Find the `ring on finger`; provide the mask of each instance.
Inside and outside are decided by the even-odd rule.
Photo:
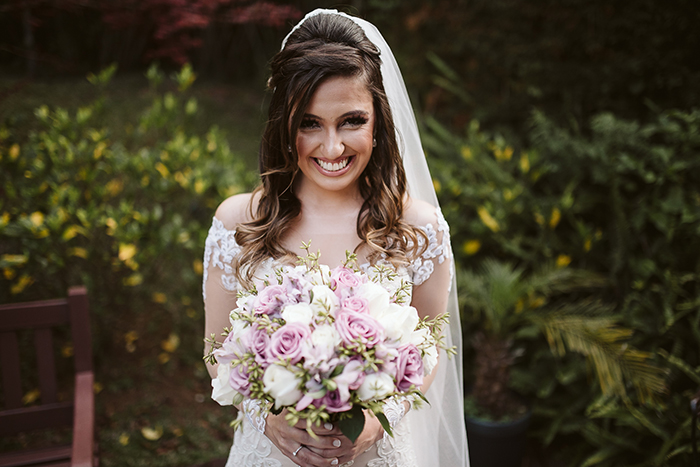
[[[306,447],[303,444],[301,445],[293,452],[293,456],[296,457],[300,450],[304,447]]]

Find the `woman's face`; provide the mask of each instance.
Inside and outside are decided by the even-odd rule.
[[[314,187],[326,191],[339,192],[357,190],[358,180],[368,163],[372,153],[375,116],[372,96],[361,77],[332,77],[322,83],[315,92],[303,117],[296,139],[296,144],[299,167],[303,175],[299,183],[301,189]]]

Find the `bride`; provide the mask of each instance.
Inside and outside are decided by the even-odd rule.
[[[312,251],[321,251],[320,262],[332,268],[341,264],[347,251],[356,252],[359,264],[387,263],[413,283],[411,303],[421,316],[434,317],[448,310],[451,324],[445,333],[447,344],[456,346],[458,355],[450,359],[443,355],[421,389],[431,404],[413,408],[410,400],[388,403],[384,410],[393,428],[394,437],[388,436],[374,416],[367,415],[364,429],[354,444],[330,423],[316,429],[316,439],[307,434],[304,422],[290,428],[283,414],[275,415],[248,399],[239,407],[243,425],[235,435],[227,466],[256,467],[308,466],[407,467],[463,467],[468,465],[466,434],[463,420],[461,338],[448,227],[438,206],[404,83],[389,47],[375,27],[363,20],[330,10],[315,10],[296,25],[271,63],[272,73],[268,83],[273,94],[260,151],[261,185],[251,194],[235,195],[219,205],[206,241],[204,267],[205,336],[221,333],[236,302],[236,290],[247,287],[271,263],[293,263],[302,243],[311,240]],[[216,376],[216,367],[209,366],[210,375]]]

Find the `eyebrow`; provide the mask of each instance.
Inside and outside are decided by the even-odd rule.
[[[346,117],[362,116],[369,117],[370,113],[368,111],[360,110],[355,110],[344,113],[339,118],[339,119],[348,118]],[[322,118],[313,114],[307,113],[305,113],[303,117],[304,118],[313,118],[318,120],[322,120]]]

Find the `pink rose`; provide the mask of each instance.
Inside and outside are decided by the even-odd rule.
[[[369,313],[369,303],[367,299],[363,297],[357,296],[352,296],[345,299],[342,303],[342,307],[347,310],[362,313]]]
[[[348,268],[343,267],[339,267],[331,270],[331,285],[334,286],[346,287],[347,288],[357,287],[362,284],[361,277],[352,270]]]
[[[270,341],[270,337],[266,331],[254,324],[248,337],[250,350],[254,353],[256,362],[261,365],[265,365],[268,359],[268,352]]]
[[[349,398],[342,395],[338,389],[331,391],[327,391],[323,398],[316,400],[314,405],[318,407],[325,404],[327,412],[334,413],[345,412],[351,409],[353,405],[349,402]]]
[[[349,361],[345,366],[341,374],[332,379],[337,385],[342,396],[346,394],[349,399],[349,391],[358,389],[364,381],[365,375],[363,368],[363,362],[358,358]]]
[[[341,301],[350,295],[352,287],[353,288],[359,287],[363,283],[362,278],[351,269],[343,267],[339,267],[331,270],[331,288],[333,288],[336,295]]]
[[[254,304],[254,310],[256,314],[279,315],[283,306],[293,301],[288,295],[286,287],[279,285],[270,285],[262,289],[256,298]]]
[[[424,376],[422,356],[416,345],[410,344],[398,348],[399,355],[397,361],[397,375],[396,373],[397,388],[399,392],[406,392],[413,386],[418,389],[423,383],[423,374]]]
[[[229,384],[234,390],[246,397],[250,395],[250,369],[247,363],[245,362],[231,367],[229,378]]]
[[[276,361],[285,361],[289,360],[292,364],[298,363],[302,357],[302,344],[310,335],[309,326],[294,322],[286,324],[277,329],[271,336],[268,353],[268,362],[272,363]]]
[[[334,325],[342,340],[346,345],[351,346],[358,342],[368,347],[372,347],[384,339],[383,330],[380,324],[373,318],[370,315],[346,310],[341,310],[336,316],[336,320]]]

